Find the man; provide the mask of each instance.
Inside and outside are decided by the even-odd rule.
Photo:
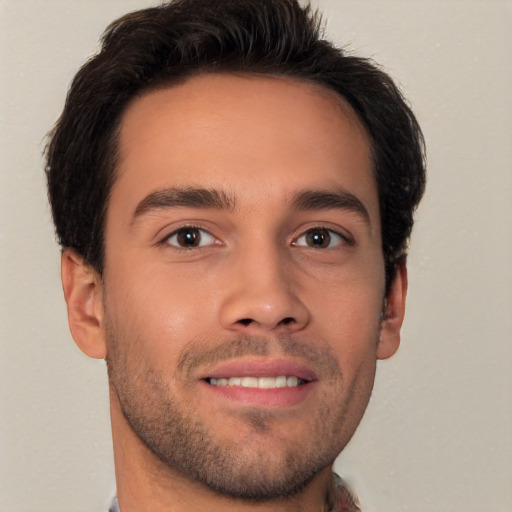
[[[72,84],[63,113],[54,130],[47,151],[48,189],[57,232],[62,248],[62,278],[71,332],[78,346],[89,356],[107,360],[118,500],[120,511],[277,511],[358,510],[358,505],[332,470],[334,459],[350,440],[366,408],[374,381],[376,360],[390,357],[398,348],[407,287],[405,260],[413,213],[423,193],[425,177],[422,138],[417,122],[390,78],[366,60],[346,55],[321,38],[318,17],[292,0],[181,0],[124,16],[106,30],[101,51],[79,71]]]

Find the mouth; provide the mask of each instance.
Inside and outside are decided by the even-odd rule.
[[[245,376],[240,376],[236,377],[206,378],[205,381],[211,385],[221,387],[231,387],[236,386],[244,388],[271,389],[286,388],[293,388],[304,385],[308,382],[296,376],[261,377]]]
[[[259,360],[247,360],[245,361],[230,361],[222,363],[211,370],[200,379],[212,399],[228,400],[232,403],[237,403],[254,407],[287,407],[296,405],[305,400],[314,388],[317,378],[313,371],[301,364],[287,361],[275,360],[271,361]]]

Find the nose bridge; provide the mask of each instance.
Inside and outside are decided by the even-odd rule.
[[[229,276],[221,312],[221,321],[226,328],[241,330],[247,333],[251,331],[270,331],[280,327],[289,330],[298,330],[304,327],[309,318],[307,309],[298,296],[298,287],[294,280],[293,269],[284,249],[268,240],[264,241],[260,240],[259,243],[248,245],[238,250],[233,256],[229,271]]]

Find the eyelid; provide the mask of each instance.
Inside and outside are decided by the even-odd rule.
[[[201,226],[192,224],[184,224],[186,225],[181,225],[173,230],[160,240],[159,245],[163,246],[167,245],[176,250],[181,251],[188,251],[212,246],[220,242],[210,231]],[[177,237],[179,233],[187,229],[190,230],[196,230],[201,232],[201,238],[205,237],[205,234],[208,241],[206,244],[201,243],[201,244],[197,246],[185,247],[169,242],[173,237]]]
[[[339,229],[335,229],[331,227],[324,225],[315,225],[307,228],[298,236],[293,239],[292,244],[293,246],[304,247],[311,247],[305,243],[297,243],[300,239],[308,235],[311,231],[318,230],[324,230],[328,232],[332,238],[334,234],[334,236],[338,241],[336,245],[327,247],[322,250],[333,249],[343,245],[353,246],[355,242],[352,237],[348,234]],[[319,250],[322,248],[316,248]]]

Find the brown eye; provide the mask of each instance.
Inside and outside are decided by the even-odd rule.
[[[202,229],[191,227],[184,227],[176,231],[167,238],[167,243],[175,247],[183,249],[190,249],[214,244],[214,237],[210,234]]]
[[[339,246],[345,242],[347,242],[344,237],[326,228],[319,227],[317,228],[311,228],[296,240],[293,245],[297,246],[308,247],[316,249],[325,249]]]
[[[329,231],[323,228],[318,228],[309,231],[306,233],[305,238],[306,243],[309,247],[316,248],[325,248],[329,246],[331,239]]]

